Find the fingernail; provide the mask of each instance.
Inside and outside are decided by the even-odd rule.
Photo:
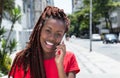
[[[58,55],[60,55],[60,50],[58,50]]]

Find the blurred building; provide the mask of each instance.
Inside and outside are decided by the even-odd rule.
[[[113,29],[112,33],[114,33],[118,35],[120,38],[120,7],[116,7],[116,8],[111,10],[109,13],[112,26],[112,31]],[[105,29],[104,29],[106,26],[105,22],[105,18],[101,18],[100,20],[101,24],[97,26],[99,28],[100,32],[100,34],[103,33],[110,33],[111,30]],[[120,2],[120,0],[112,0],[115,2]]]
[[[17,48],[15,49],[19,50],[22,49],[26,46],[26,42],[30,41],[29,40],[29,37],[32,31],[35,24],[40,16],[42,11],[43,11],[45,7],[49,5],[54,6],[54,1],[52,0],[15,0],[15,3],[16,7],[19,7],[21,11],[22,16],[21,19],[16,22],[12,33],[10,39],[14,39],[14,38],[16,39],[18,43],[17,44]],[[7,19],[3,19],[2,23],[2,27],[3,26],[9,31],[12,23],[8,20]],[[7,36],[9,32],[7,32],[5,35]]]
[[[113,32],[117,34],[119,38],[120,41],[120,7],[119,7],[115,8],[115,9],[111,11],[110,16],[112,24]],[[115,2],[120,2],[120,0],[112,0]]]
[[[83,7],[83,0],[72,0],[72,11],[73,13],[79,10]]]
[[[113,32],[117,34],[119,34],[120,32],[120,8],[117,8],[113,10],[110,15],[111,20],[112,24]]]
[[[27,28],[28,29],[32,29],[35,24],[37,21],[41,13],[44,9],[46,6],[50,5],[54,5],[54,4],[53,0],[23,0],[23,13],[25,14],[26,20],[27,26],[26,24]]]
[[[29,40],[29,37],[32,31],[35,24],[40,16],[42,11],[43,11],[45,7],[49,5],[54,6],[54,4],[53,0],[22,0],[22,8],[21,6],[22,14],[22,19],[21,17],[22,25],[22,29],[23,27],[22,31],[19,31],[18,35],[19,39],[18,37],[19,40],[18,40],[20,44],[20,48],[24,48],[26,46],[26,42],[30,41]]]

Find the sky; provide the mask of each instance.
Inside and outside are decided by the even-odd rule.
[[[55,6],[61,8],[59,9],[63,9],[65,13],[70,14],[72,13],[72,4],[71,0],[54,0],[54,4]]]

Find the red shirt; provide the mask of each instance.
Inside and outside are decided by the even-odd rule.
[[[70,52],[66,52],[66,54],[64,60],[64,64],[63,62],[64,66],[64,69],[65,73],[70,73],[68,72],[75,71],[73,72],[77,73],[81,70],[79,68],[74,54]],[[55,61],[55,58],[51,58],[51,59],[44,60],[44,64],[46,73],[46,77],[49,78],[60,78],[58,76],[58,72]],[[22,70],[22,66],[18,71],[18,68],[16,68],[16,72],[14,76],[14,78],[22,78],[24,74],[24,71]],[[30,68],[27,73],[25,78],[30,78]],[[12,76],[13,74],[14,73],[9,74]]]
[[[44,60],[44,64],[46,73],[46,78],[59,78],[58,75],[57,67],[56,66],[55,62],[55,58],[51,58],[53,59]]]
[[[78,66],[78,65],[75,55],[71,52],[66,52],[66,54],[64,60],[64,71],[67,73],[71,72],[72,71],[73,71],[77,74],[80,70]]]

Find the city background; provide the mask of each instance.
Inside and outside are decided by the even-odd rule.
[[[46,6],[56,6],[62,9],[64,9],[65,13],[67,14],[71,21],[70,31],[66,34],[65,44],[66,42],[67,49],[75,53],[79,66],[81,70],[80,73],[77,74],[77,78],[102,78],[100,77],[109,78],[118,78],[120,77],[119,72],[120,74],[120,52],[119,54],[120,48],[120,0],[107,0],[101,1],[103,0],[92,1],[92,28],[90,31],[90,0],[66,0],[65,2],[60,0],[0,0],[0,60],[0,77],[1,77],[7,74],[10,68],[11,63],[16,53],[17,52],[22,49],[25,48],[26,44],[29,40],[29,37],[31,33],[33,28],[42,12]],[[106,35],[105,37],[106,34],[111,35],[116,37],[112,39],[112,36],[111,38],[107,40]],[[92,34],[89,33],[92,32]],[[12,60],[9,59],[12,58]]]

